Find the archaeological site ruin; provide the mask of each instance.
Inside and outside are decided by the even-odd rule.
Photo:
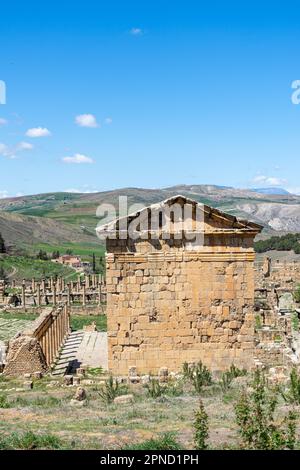
[[[259,225],[243,220],[179,195],[98,227],[98,235],[106,240],[106,278],[95,275],[78,276],[77,281],[66,282],[62,279],[25,280],[18,286],[0,281],[0,311],[5,312],[19,312],[34,311],[38,318],[33,322],[0,341],[0,362],[6,376],[53,372],[65,374],[70,372],[71,359],[68,355],[69,347],[78,346],[81,352],[72,358],[73,372],[84,364],[90,366],[91,353],[89,344],[93,341],[95,365],[119,377],[137,377],[147,374],[175,373],[181,370],[183,363],[195,363],[201,361],[215,373],[225,371],[232,365],[250,370],[256,367],[267,367],[280,375],[281,371],[300,362],[299,305],[294,293],[300,282],[300,264],[275,261],[265,258],[263,262],[256,259],[253,244],[254,238],[263,228]],[[70,332],[70,316],[79,314],[107,316],[107,332],[97,333],[94,323],[83,332]],[[3,332],[13,325],[13,321],[2,319],[0,326]]]

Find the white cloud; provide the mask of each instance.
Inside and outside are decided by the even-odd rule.
[[[286,190],[290,193],[296,195],[300,195],[300,187],[287,187]]]
[[[95,128],[99,127],[95,116],[91,114],[83,114],[75,117],[75,121],[78,126],[82,127]]]
[[[62,158],[62,161],[69,164],[87,164],[94,163],[94,160],[91,158],[82,154],[77,153],[70,157],[71,156],[69,156]]]
[[[6,119],[2,118],[0,118],[0,126],[6,125],[8,121]]]
[[[99,191],[100,190],[85,189],[81,189],[69,188],[71,189],[67,189],[62,192],[73,193],[83,193],[87,194],[94,193],[98,193]]]
[[[108,117],[107,118],[106,117],[104,121],[105,123],[106,124],[111,124],[113,122],[112,118]]]
[[[8,196],[8,191],[6,190],[0,190],[0,199],[7,198]]]
[[[19,143],[16,148],[17,148],[18,151],[25,150],[31,150],[35,147],[32,144],[24,141],[23,141]]]
[[[27,130],[25,135],[32,138],[45,137],[50,136],[51,134],[51,133],[47,128],[37,127],[35,128],[31,128]]]
[[[286,184],[288,182],[285,179],[276,177],[268,177],[264,175],[258,175],[253,178],[253,183],[257,183],[264,184],[270,186],[281,186]]]
[[[138,36],[143,34],[143,30],[140,28],[131,28],[130,33],[131,35]]]
[[[28,150],[32,150],[34,148],[33,144],[23,141],[13,146],[9,146],[5,144],[0,142],[0,155],[7,158],[14,159],[16,158],[18,153]]]

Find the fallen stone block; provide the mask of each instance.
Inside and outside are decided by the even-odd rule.
[[[118,404],[122,404],[131,403],[134,401],[134,396],[131,394],[126,394],[128,395],[123,395],[119,396],[114,399],[114,403]]]

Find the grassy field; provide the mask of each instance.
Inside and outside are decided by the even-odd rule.
[[[85,316],[81,315],[71,315],[70,324],[71,322],[71,327],[73,331],[80,330],[82,330],[84,326],[88,325],[95,321],[97,329],[97,330],[103,332],[107,331],[107,319],[106,315],[89,315]]]
[[[55,251],[59,251],[61,255],[66,253],[69,249],[73,254],[81,256],[83,260],[87,260],[91,261],[93,252],[97,258],[104,256],[105,252],[105,247],[101,246],[99,241],[99,245],[89,244],[81,243],[83,244],[74,244],[70,243],[57,245],[43,244],[34,245],[31,249],[36,253],[40,250],[46,251],[50,255]]]
[[[229,389],[224,390],[219,382],[214,382],[197,393],[191,385],[184,380],[179,378],[161,386],[162,392],[157,397],[152,397],[147,389],[140,384],[120,385],[117,394],[133,393],[133,402],[120,404],[106,403],[99,392],[103,389],[104,376],[98,371],[91,370],[81,385],[86,389],[87,399],[84,406],[72,406],[71,401],[77,388],[63,386],[63,379],[47,377],[40,380],[34,380],[33,390],[16,391],[22,384],[23,379],[17,380],[0,377],[0,448],[107,449],[195,449],[194,434],[195,411],[199,406],[200,397],[208,417],[209,436],[207,442],[209,449],[237,449],[242,447],[235,414],[235,406],[244,388],[249,388],[249,376],[234,379]],[[291,407],[280,397],[274,424],[280,423]],[[296,435],[299,440],[299,415],[296,421]],[[295,445],[299,449],[299,442]]]
[[[77,275],[74,269],[49,261],[44,261],[32,258],[20,256],[6,256],[0,259],[0,268],[3,268],[7,276],[20,280],[34,278],[38,280],[46,277],[59,276],[69,280],[76,279]]]

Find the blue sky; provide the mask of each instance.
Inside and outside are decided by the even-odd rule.
[[[6,81],[6,105],[0,105],[0,196],[64,190],[99,191],[131,186],[155,188],[179,184],[216,184],[240,187],[263,187],[276,185],[300,192],[300,106],[291,103],[292,82],[300,78],[299,46],[300,42],[300,6],[294,2],[172,1],[161,0],[125,1],[36,1],[8,2],[0,7],[0,80]]]

